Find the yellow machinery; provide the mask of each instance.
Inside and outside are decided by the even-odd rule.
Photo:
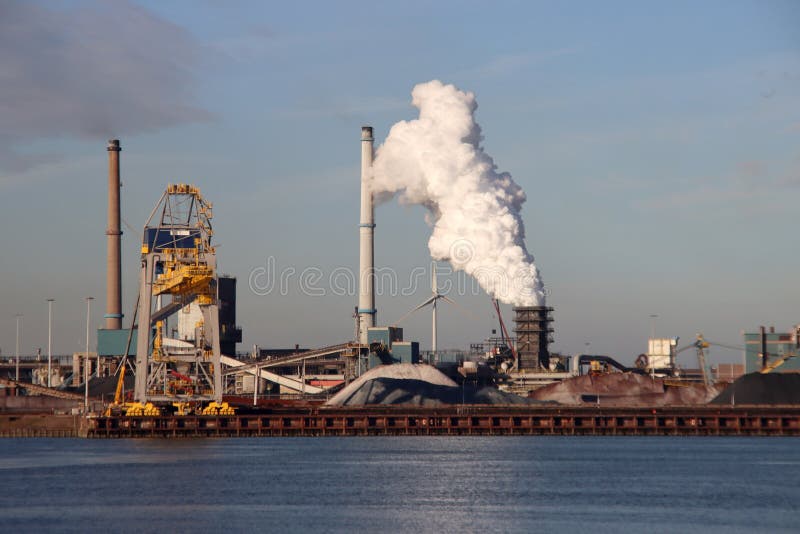
[[[161,410],[150,402],[143,404],[139,403],[127,403],[125,413],[126,416],[157,416],[161,415]]]
[[[607,363],[596,360],[591,360],[589,374],[593,376],[596,376],[609,373],[609,367]]]
[[[130,403],[124,401],[124,381],[128,364],[127,359],[127,355],[130,348],[131,338],[133,329],[130,329],[124,355],[120,361],[120,365],[118,369],[119,375],[115,391],[114,401],[109,405],[105,411],[106,416],[120,415],[133,416],[156,416],[161,415],[160,409],[151,403],[134,402]],[[133,322],[135,325],[138,312],[139,300],[137,298],[137,302],[133,317]]]
[[[172,404],[175,409],[175,415],[181,416],[190,415],[193,411],[193,405],[188,402],[176,402]]]
[[[105,416],[119,415],[123,414],[126,416],[157,416],[161,415],[161,410],[151,403],[131,402],[133,403],[124,402],[123,395],[124,378],[126,373],[126,357],[121,360],[121,367],[119,371],[119,376],[115,392],[114,402],[108,406],[105,412]]]
[[[216,261],[216,252],[212,244],[212,205],[204,199],[198,188],[187,184],[168,185],[144,227],[141,256],[136,365],[134,400],[144,406],[149,402],[174,405],[179,412],[187,412],[189,406],[211,401],[222,402],[222,382]],[[178,340],[169,336],[176,324],[186,326],[187,317],[196,317],[191,324],[192,335]]]
[[[202,415],[235,415],[235,408],[231,407],[227,402],[218,403],[213,401],[202,411]]]
[[[771,372],[785,363],[789,359],[797,355],[794,353],[788,353],[778,357],[772,361],[767,363],[760,371],[760,373],[765,374],[771,373]]]

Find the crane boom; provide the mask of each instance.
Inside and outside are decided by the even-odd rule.
[[[115,391],[114,402],[117,405],[121,405],[123,401],[123,396],[124,380],[126,369],[127,359],[132,339],[133,328],[136,328],[136,323],[139,304],[139,295],[137,299],[130,328],[128,334],[125,350],[120,361],[119,376]]]
[[[516,349],[513,344],[507,330],[504,322],[502,316],[499,305],[499,301],[493,297],[492,302],[498,317],[501,329],[501,333],[504,338],[508,344],[513,356],[515,364],[518,364],[518,357]]]

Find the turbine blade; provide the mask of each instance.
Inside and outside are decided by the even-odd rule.
[[[398,325],[412,314],[430,304],[436,299],[432,296],[419,305],[412,309],[400,318],[400,319],[393,323],[393,327]]]
[[[436,297],[432,296],[416,307],[412,310],[412,313],[421,309],[428,305],[433,303],[436,299]]]

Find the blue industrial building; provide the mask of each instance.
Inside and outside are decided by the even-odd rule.
[[[800,372],[800,360],[797,356],[800,345],[800,325],[796,325],[789,333],[776,333],[773,327],[766,329],[762,327],[761,331],[753,333],[744,333],[746,373],[759,372],[765,367],[773,367],[772,372]],[[762,357],[765,348],[767,354],[766,363]]]

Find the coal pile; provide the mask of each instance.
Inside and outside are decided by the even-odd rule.
[[[705,404],[718,395],[719,389],[714,386],[706,387],[702,384],[689,384],[674,386],[666,384],[662,378],[657,378],[635,373],[610,373],[595,376],[587,375],[570,378],[563,381],[545,386],[532,392],[529,397],[539,400],[555,401],[561,404],[577,406],[586,405],[624,406],[629,407],[679,405],[696,405]]]
[[[538,401],[527,399],[514,394],[503,392],[491,387],[475,387],[467,383],[462,387],[432,366],[409,364],[397,364],[375,367],[360,377],[325,403],[330,406],[399,405],[408,405],[428,407],[463,404],[503,405],[514,404],[538,404]]]
[[[766,405],[785,405],[800,404],[800,374],[792,373],[752,373],[742,376],[710,402],[713,404],[722,404],[726,405],[739,404]]]
[[[108,397],[113,397],[116,391],[119,377],[114,375],[105,377],[92,377],[89,381],[89,396],[93,398]],[[85,390],[83,385],[78,386],[73,386],[58,388],[62,390],[78,394],[83,395]],[[129,374],[124,378],[124,386],[126,391],[132,392],[134,387],[134,377]]]

